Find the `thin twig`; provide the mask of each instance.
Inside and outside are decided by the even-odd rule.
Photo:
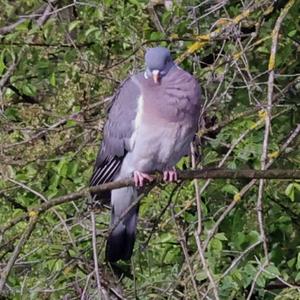
[[[166,211],[169,207],[173,199],[173,197],[175,193],[178,189],[178,188],[182,186],[182,184],[177,184],[174,188],[170,194],[168,201],[164,208],[160,211],[160,213],[156,218],[153,225],[149,235],[146,241],[143,243],[142,248],[145,249],[149,243],[151,238],[155,231],[157,226],[159,223],[162,217]]]
[[[193,180],[195,189],[195,195],[197,207],[197,231],[198,235],[200,235],[202,230],[202,220],[201,201],[201,194],[199,188],[197,179],[196,179]],[[192,168],[195,169],[196,169],[196,165],[195,150],[193,143],[191,143],[191,156]]]
[[[207,45],[208,43],[217,38],[223,33],[234,25],[236,25],[240,23],[240,22],[248,17],[259,9],[266,5],[267,1],[261,1],[256,4],[255,4],[250,8],[245,10],[240,14],[233,19],[228,21],[226,25],[211,32],[207,34],[201,35],[198,36],[198,41],[189,46],[187,50],[175,60],[177,61],[175,62],[179,63],[183,61],[186,57],[192,54]]]
[[[238,264],[247,254],[263,242],[260,240],[258,240],[258,241],[253,244],[252,244],[243,251],[239,256],[235,258],[231,264],[222,275],[220,279],[219,280],[223,278],[229,274]]]
[[[7,178],[7,180],[17,185],[39,197],[42,201],[47,202],[49,201],[44,195],[40,193],[26,185],[21,182],[15,180],[10,178]],[[59,219],[63,225],[70,240],[74,248],[75,249],[76,249],[76,245],[74,241],[67,225],[64,219],[61,215],[55,208],[51,208],[51,209],[56,215]]]
[[[196,232],[195,231],[194,236],[196,241],[198,253],[199,253],[200,259],[205,272],[210,282],[211,286],[213,290],[214,295],[214,299],[218,300],[220,299],[219,296],[217,285],[214,278],[209,269],[208,265],[204,256],[204,252],[202,247],[201,244],[198,233]]]
[[[300,293],[300,286],[293,285],[289,283],[285,280],[276,274],[273,273],[266,269],[265,268],[263,265],[260,265],[260,269],[261,268],[263,272],[267,273],[269,275],[275,276],[273,277],[276,278],[285,285],[290,288],[295,289]]]
[[[179,234],[179,241],[184,254],[186,264],[187,264],[190,275],[192,282],[193,287],[196,295],[196,299],[200,300],[201,299],[200,296],[198,289],[197,284],[195,280],[195,275],[193,269],[191,265],[190,258],[188,252],[185,238],[184,233],[180,225],[178,224],[177,223],[174,211],[174,207],[172,207],[171,212],[172,212],[172,216],[178,232]]]
[[[99,268],[98,263],[97,245],[96,230],[95,214],[94,211],[91,211],[91,215],[92,231],[92,239],[94,266],[94,272],[96,280],[98,293],[101,300],[102,296],[105,300],[108,300],[109,299],[107,294],[106,292],[101,285]]]
[[[13,252],[7,264],[3,270],[1,271],[0,278],[0,295],[5,292],[4,291],[5,284],[11,270],[23,247],[30,237],[36,225],[38,220],[38,215],[34,213],[31,217],[28,225],[22,236],[15,247]]]
[[[252,299],[252,295],[254,291],[256,284],[257,281],[259,276],[260,276],[263,271],[263,269],[268,263],[269,262],[265,261],[262,266],[261,268],[260,266],[256,274],[257,275],[255,275],[251,285],[250,291],[248,295],[247,300],[248,300]]]
[[[268,149],[269,139],[271,128],[271,121],[272,105],[274,85],[274,77],[275,61],[278,42],[279,32],[281,25],[289,10],[295,2],[295,0],[289,0],[285,7],[281,12],[277,20],[274,28],[272,34],[272,43],[268,69],[269,73],[268,83],[267,102],[267,106],[265,110],[265,129],[264,133],[263,146],[261,158],[261,171],[266,169]],[[268,252],[267,239],[264,226],[263,205],[263,201],[264,179],[260,179],[259,182],[258,196],[256,210],[257,208],[257,213],[260,235],[263,242],[263,246],[266,262],[268,262]]]

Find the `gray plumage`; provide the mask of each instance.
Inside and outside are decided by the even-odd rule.
[[[105,126],[102,144],[96,162],[93,175],[91,179],[91,185],[95,185],[132,176],[133,172],[151,173],[158,171],[171,170],[181,158],[189,153],[189,147],[195,135],[200,111],[200,89],[197,82],[193,76],[176,66],[172,60],[169,52],[166,48],[159,47],[148,49],[145,57],[146,63],[146,70],[131,77],[122,85],[109,112],[108,119]],[[113,262],[121,259],[125,260],[130,258],[132,254],[135,238],[138,207],[134,207],[116,227],[112,232],[107,241],[106,256],[109,261]],[[127,187],[111,191],[111,203],[112,207],[111,226],[118,222],[120,215],[127,209],[137,196],[137,187]]]

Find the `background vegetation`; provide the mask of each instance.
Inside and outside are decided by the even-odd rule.
[[[156,186],[141,203],[137,242],[132,262],[119,264],[123,273],[121,281],[104,261],[104,247],[110,212],[106,206],[96,214],[98,260],[100,284],[96,284],[92,246],[90,213],[85,197],[55,206],[48,205],[52,200],[87,186],[101,138],[101,131],[106,115],[106,107],[119,83],[131,73],[143,68],[143,55],[147,47],[158,45],[167,46],[180,65],[198,78],[203,92],[203,121],[199,134],[201,161],[198,168],[261,169],[300,169],[300,117],[299,113],[300,69],[300,9],[299,1],[249,1],[148,1],[96,0],[82,1],[0,0],[0,271],[0,291],[3,299],[98,299],[100,290],[103,299],[300,299],[300,182],[296,180],[247,180],[227,179],[190,181],[178,184]],[[184,169],[189,163],[186,157],[177,166]],[[41,206],[45,209],[40,213],[36,208]]]

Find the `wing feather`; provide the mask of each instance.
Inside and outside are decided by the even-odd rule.
[[[134,124],[137,112],[138,100],[140,96],[140,89],[136,83],[131,77],[122,84],[115,96],[111,107],[108,114],[108,119],[104,127],[103,138],[97,157],[90,183],[90,187],[111,181],[116,177],[119,171],[126,153],[129,151],[130,143],[128,142],[134,133]]]

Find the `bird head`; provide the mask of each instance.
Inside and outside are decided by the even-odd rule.
[[[152,78],[154,82],[154,83],[159,84],[162,77],[164,77],[168,72],[174,65],[174,63],[171,57],[169,50],[163,47],[156,47],[154,48],[149,48],[146,52],[145,59],[146,67],[145,76],[147,79]]]

